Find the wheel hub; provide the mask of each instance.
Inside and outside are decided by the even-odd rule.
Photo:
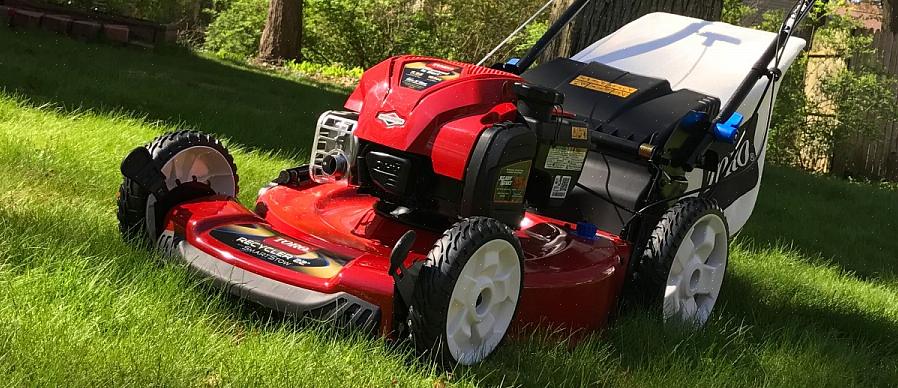
[[[724,222],[718,215],[710,214],[698,220],[686,234],[682,241],[672,264],[665,290],[663,312],[665,321],[673,320],[701,326],[707,322],[718,298],[727,264],[728,254],[728,238]]]
[[[689,295],[695,295],[699,286],[700,279],[701,275],[701,271],[696,267],[692,272],[689,282]]]
[[[480,293],[477,298],[475,306],[475,311],[478,321],[482,321],[485,316],[488,312],[489,308],[491,305],[491,292],[490,288],[484,288]]]
[[[517,251],[510,243],[504,240],[493,240],[480,247],[470,258],[461,272],[453,290],[447,315],[446,336],[448,347],[454,358],[464,365],[470,365],[480,361],[484,356],[490,354],[498,345],[511,323],[520,293],[521,281],[521,269]]]

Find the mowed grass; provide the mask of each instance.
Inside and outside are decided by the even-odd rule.
[[[120,386],[559,386],[888,386],[898,384],[898,192],[814,177],[787,169],[769,168],[755,217],[735,245],[720,307],[708,327],[694,334],[666,327],[645,312],[626,311],[606,330],[573,347],[558,338],[514,340],[486,364],[448,374],[416,361],[405,346],[332,330],[271,313],[209,288],[178,265],[123,242],[118,235],[114,205],[120,159],[132,148],[175,128],[194,128],[220,134],[234,151],[241,174],[241,201],[253,201],[256,190],[283,168],[300,164],[319,111],[341,106],[341,93],[176,51],[147,52],[79,43],[37,33],[22,34],[0,29],[0,230],[0,382],[11,385]]]

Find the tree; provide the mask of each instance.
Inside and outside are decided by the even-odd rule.
[[[268,17],[260,42],[259,59],[266,62],[278,62],[291,59],[301,60],[303,17],[303,0],[271,0],[269,8]]]
[[[898,0],[883,0],[884,15],[884,19],[883,24],[884,30],[894,33],[898,33]]]
[[[546,51],[544,55],[545,59],[561,57],[569,57],[587,47],[598,40],[641,16],[654,12],[667,12],[709,20],[720,20],[723,6],[723,0],[592,0],[568,28],[564,29],[560,35]],[[555,21],[575,0],[563,0],[555,3],[551,18]]]

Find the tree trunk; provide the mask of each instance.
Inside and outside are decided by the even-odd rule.
[[[303,20],[303,0],[271,0],[269,10],[267,22],[261,38],[259,56],[260,60],[271,63],[275,63],[291,59],[302,60],[301,56]]]
[[[665,12],[694,17],[706,20],[720,20],[724,0],[592,0],[570,25],[561,32],[552,45],[547,48],[543,56],[544,60],[571,56],[587,47],[633,20],[652,12]],[[565,0],[554,3],[551,19],[555,20],[569,7],[574,0]]]
[[[882,2],[883,6],[883,30],[893,33],[898,33],[898,0],[886,0]]]

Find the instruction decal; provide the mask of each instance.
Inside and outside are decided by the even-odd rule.
[[[523,203],[532,164],[529,160],[516,163],[503,167],[500,171],[495,190],[493,202],[495,203],[518,204]]]
[[[550,194],[550,198],[555,199],[565,199],[569,191],[572,180],[572,176],[566,176],[560,175],[555,177],[552,188]]]
[[[627,98],[639,89],[610,82],[582,75],[581,75],[570,82],[570,85],[612,95],[623,98]]]
[[[552,170],[581,171],[587,155],[587,149],[558,146],[550,148],[546,159],[545,168]]]
[[[401,86],[416,90],[422,91],[446,81],[458,79],[461,75],[463,68],[439,62],[414,62],[406,64],[403,68]]]
[[[255,224],[241,224],[237,225],[229,225],[216,228],[210,232],[211,237],[226,245],[247,255],[284,268],[319,278],[330,278],[338,274],[346,260],[334,254],[310,247],[305,244],[275,232],[263,225]]]

